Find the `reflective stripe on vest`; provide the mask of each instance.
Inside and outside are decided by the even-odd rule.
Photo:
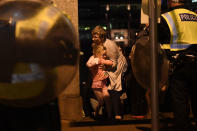
[[[163,17],[166,21],[169,27],[171,35],[170,46],[171,50],[182,50],[187,48],[192,44],[197,44],[197,14],[191,11],[184,9],[176,9],[174,10],[166,13],[162,15]],[[190,27],[192,28],[187,28]]]
[[[187,44],[162,44],[160,45],[161,49],[169,49],[171,51],[176,51],[183,50],[189,47],[191,45]]]

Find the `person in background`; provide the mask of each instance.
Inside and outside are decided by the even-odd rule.
[[[105,104],[107,115],[110,120],[111,116],[111,110],[110,97],[107,88],[107,83],[108,75],[106,71],[104,70],[105,68],[105,66],[112,66],[113,62],[111,60],[107,60],[106,57],[106,51],[104,46],[100,44],[98,45],[97,45],[93,43],[92,46],[93,50],[93,54],[89,59],[86,64],[90,70],[92,75],[92,81],[93,79],[92,85],[92,89],[96,98],[98,101],[98,103],[95,110],[95,114],[93,114],[97,117],[101,108]]]
[[[131,118],[138,119],[143,119],[148,118],[149,120],[149,116],[148,112],[149,110],[148,105],[149,95],[145,95],[148,94],[148,89],[143,87],[136,78],[135,76],[135,72],[133,72],[133,68],[136,68],[132,66],[133,59],[132,56],[132,52],[131,50],[129,57],[130,67],[130,71],[127,79],[128,91],[128,98],[130,109]],[[132,44],[132,49],[133,51],[133,47],[137,44],[147,44],[147,43],[149,39],[149,31],[148,24],[144,24],[140,25],[140,31],[138,32],[136,32],[136,36]]]
[[[112,89],[114,90],[109,90],[110,95],[112,99],[112,105],[114,105],[114,109],[115,119],[122,119],[123,113],[124,115],[123,109],[124,111],[124,106],[123,106],[125,98],[126,100],[127,98],[125,86],[124,76],[127,70],[128,65],[127,62],[127,61],[124,55],[124,42],[121,42],[117,43],[117,44],[119,51],[119,56],[118,60],[117,69],[115,73],[118,77],[117,81],[116,82],[116,88]]]

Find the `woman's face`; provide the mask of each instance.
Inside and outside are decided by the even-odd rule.
[[[94,43],[99,44],[103,43],[103,42],[99,35],[98,34],[94,34],[92,37],[93,44]]]

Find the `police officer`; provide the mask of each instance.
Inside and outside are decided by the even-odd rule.
[[[197,95],[197,66],[196,62],[197,56],[196,46],[197,42],[197,14],[194,12],[184,7],[187,1],[185,0],[168,0],[168,5],[169,9],[167,13],[162,14],[161,23],[158,28],[159,30],[159,40],[163,45],[168,44],[167,46],[170,52],[169,57],[174,66],[173,72],[169,80],[172,103],[173,113],[174,111],[175,129],[177,131],[191,131],[191,122],[189,118],[190,108],[190,102],[191,100],[191,105],[194,117],[196,123],[197,115],[197,108],[195,102]]]

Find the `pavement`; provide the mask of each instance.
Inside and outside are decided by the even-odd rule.
[[[79,121],[71,121],[63,120],[61,121],[62,125],[62,131],[151,131],[152,129],[151,119],[150,116],[143,119],[136,119],[134,118],[129,114],[125,115],[123,120],[96,120],[96,121],[89,117],[84,117],[83,120]],[[159,123],[160,131],[173,131],[173,118],[172,113],[162,113],[158,116],[160,116],[160,121]]]

